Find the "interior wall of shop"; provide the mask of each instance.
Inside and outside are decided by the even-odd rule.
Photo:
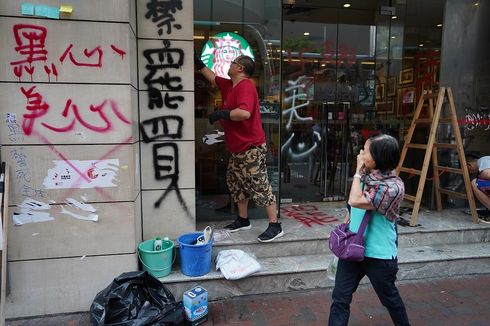
[[[87,0],[73,3],[73,12],[57,20],[21,14],[21,3],[30,1],[0,1],[0,39],[2,43],[0,73],[0,132],[1,158],[10,168],[8,251],[8,293],[6,305],[6,317],[10,318],[80,311],[88,311],[93,298],[120,273],[138,269],[136,250],[139,241],[159,235],[176,238],[178,234],[195,229],[194,182],[193,66],[192,53],[192,2],[187,2],[173,14],[172,25],[160,27],[151,14],[147,16],[149,0]],[[12,215],[27,210],[34,222],[44,215],[52,217],[50,221],[12,225]],[[149,109],[149,89],[152,85],[160,91],[165,105]],[[39,53],[29,53],[29,42],[47,51],[45,60]],[[87,164],[105,164],[106,172],[87,169]],[[31,3],[59,7],[59,1],[44,0]],[[104,182],[96,183],[101,174],[113,176]],[[159,84],[167,75],[172,78],[171,82]],[[140,124],[147,137],[140,137]],[[177,65],[168,65],[171,56]]]

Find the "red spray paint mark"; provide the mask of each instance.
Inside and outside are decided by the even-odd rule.
[[[26,98],[27,102],[26,108],[30,113],[23,114],[22,128],[25,134],[28,135],[32,134],[34,124],[36,119],[46,114],[49,108],[49,104],[43,101],[43,98],[41,94],[35,91],[36,86],[33,86],[27,90],[23,87],[21,87],[21,91]]]
[[[110,47],[119,55],[120,55],[122,60],[124,60],[124,56],[126,53],[126,52],[122,50],[111,44]]]
[[[56,66],[53,64],[51,64],[52,72],[56,79],[57,82],[58,80],[58,72]]]
[[[102,62],[103,52],[100,47],[101,46],[98,46],[93,49],[89,51],[88,49],[84,49],[83,53],[87,58],[91,58],[95,54],[97,54],[95,62],[82,62],[75,59],[72,53],[73,44],[70,44],[64,52],[59,59],[62,64],[66,58],[66,56],[69,56],[70,60],[73,64],[77,66],[94,67],[102,67]]]
[[[44,69],[45,71],[48,76],[48,82],[50,82],[50,79],[51,69],[47,66],[45,64]]]
[[[281,207],[281,216],[292,218],[296,220],[304,225],[308,227],[312,227],[312,225],[324,225],[338,221],[337,217],[329,215],[324,212],[319,210],[315,205],[293,205],[291,206]]]
[[[89,123],[80,115],[78,107],[76,104],[73,104],[71,99],[68,99],[65,105],[65,107],[61,115],[66,118],[71,110],[75,116],[70,123],[63,127],[57,127],[44,122],[40,123],[45,127],[53,131],[58,132],[65,132],[73,130],[77,121],[81,124],[86,128],[92,131],[100,133],[104,133],[112,129],[112,123],[108,118],[105,112],[103,111],[107,104],[109,104],[111,108],[113,113],[124,123],[130,125],[131,123],[119,110],[118,106],[116,102],[112,100],[104,100],[101,104],[95,105],[90,105],[89,110],[97,113],[104,123],[104,126],[97,126]]]

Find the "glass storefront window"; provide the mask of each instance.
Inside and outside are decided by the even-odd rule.
[[[231,60],[241,54],[253,55],[256,65],[256,70],[252,79],[257,87],[259,97],[261,114],[268,150],[267,162],[269,175],[275,194],[279,199],[279,179],[278,175],[279,147],[279,118],[280,86],[279,82],[280,52],[280,3],[276,1],[265,1],[202,0],[194,2],[194,47],[202,56],[203,61],[218,74],[225,77]],[[228,159],[228,155],[224,142],[213,142],[222,138],[217,136],[218,124],[210,125],[207,116],[222,105],[222,99],[218,89],[213,88],[200,74],[195,74],[195,93],[196,141],[196,164],[197,216],[198,220],[222,219],[236,214],[234,206],[230,201],[225,175]],[[263,209],[254,210],[254,204],[250,203],[250,217],[266,217]],[[219,47],[219,54],[206,46],[206,43]],[[243,46],[243,39],[249,44],[250,48]],[[205,143],[206,139],[214,139]]]
[[[442,29],[438,24],[442,21],[445,2],[441,0],[426,2],[420,0],[394,1],[351,1],[351,8],[343,8],[341,1],[327,0],[268,1],[252,0],[194,0],[194,27],[195,49],[201,52],[206,42],[223,33],[233,33],[241,36],[249,43],[255,57],[257,69],[253,78],[259,94],[262,117],[269,153],[267,162],[271,179],[276,195],[281,202],[295,202],[337,200],[345,199],[358,152],[369,135],[380,131],[391,134],[402,142],[411,120],[416,102],[424,89],[438,90],[440,69]],[[225,177],[228,155],[223,143],[208,145],[200,140],[207,135],[215,133],[216,126],[208,125],[207,116],[222,102],[218,90],[212,88],[200,75],[196,75],[195,110],[196,114],[196,171],[198,219],[232,214]],[[416,161],[421,158],[414,154],[411,158]]]

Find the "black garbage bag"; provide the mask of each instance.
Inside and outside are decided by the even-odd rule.
[[[182,325],[184,321],[182,302],[177,303],[173,295],[161,282],[146,271],[136,271],[124,273],[115,278],[111,284],[97,294],[90,308],[91,322],[93,326],[146,326],[152,325],[159,326]]]

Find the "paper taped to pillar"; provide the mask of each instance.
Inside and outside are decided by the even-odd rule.
[[[92,188],[116,187],[119,183],[118,177],[119,163],[119,159],[105,159],[103,160],[52,160],[52,166],[48,171],[43,183],[46,189],[58,189],[77,188],[81,189]]]

